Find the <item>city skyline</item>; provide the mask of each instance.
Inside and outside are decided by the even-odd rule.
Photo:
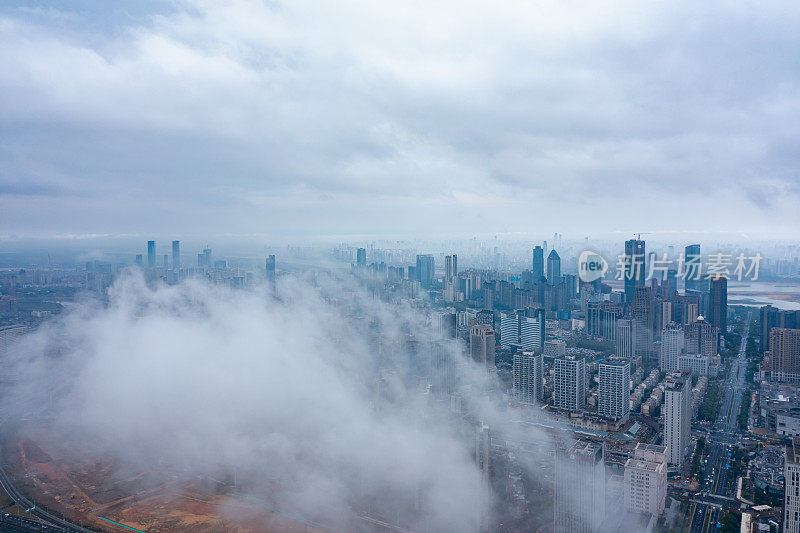
[[[0,310],[0,532],[94,533],[113,530],[172,533],[381,532],[424,533],[800,533],[800,155],[800,4],[787,2],[588,0],[363,2],[354,0],[8,0],[0,6]]]

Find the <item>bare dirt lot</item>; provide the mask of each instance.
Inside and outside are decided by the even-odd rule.
[[[27,437],[8,439],[5,444],[3,461],[19,488],[37,503],[55,511],[76,522],[110,531],[125,531],[100,517],[151,533],[192,532],[204,533],[221,532],[247,533],[252,532],[312,532],[318,529],[235,495],[230,485],[216,480],[159,475],[146,471],[126,471],[113,463],[82,456],[80,452],[67,445],[54,445],[42,428],[39,439],[29,433]]]

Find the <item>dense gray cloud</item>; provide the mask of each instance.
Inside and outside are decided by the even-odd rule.
[[[795,52],[800,44],[800,9],[792,3],[687,2],[650,4],[628,1],[605,3],[556,2],[367,4],[343,2],[207,2],[197,0],[161,6],[133,3],[130,8],[97,6],[53,9],[5,6],[0,17],[0,133],[0,186],[4,232],[31,235],[173,231],[195,235],[276,231],[288,235],[428,233],[457,235],[501,231],[592,231],[625,229],[772,231],[796,227],[798,118],[800,103]],[[704,221],[680,213],[704,213]]]

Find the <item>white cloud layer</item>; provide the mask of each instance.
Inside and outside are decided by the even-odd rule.
[[[287,513],[348,531],[367,508],[380,518],[382,509],[390,509],[407,527],[436,531],[469,531],[476,527],[480,475],[474,461],[474,427],[448,415],[449,403],[439,410],[418,385],[414,368],[428,369],[429,360],[414,361],[406,346],[410,331],[422,347],[437,336],[416,314],[375,302],[346,283],[320,278],[322,289],[285,277],[282,292],[288,299],[278,303],[263,294],[215,288],[199,280],[149,289],[139,274],[122,277],[111,290],[107,306],[87,301],[24,340],[4,361],[5,377],[17,376],[16,384],[4,384],[1,408],[6,422],[22,420],[22,431],[41,425],[30,413],[45,413],[54,420],[53,436],[62,451],[69,442],[81,459],[113,460],[120,470],[191,479],[197,474],[217,479],[238,478],[238,488]],[[471,369],[464,365],[458,375],[471,380]]]

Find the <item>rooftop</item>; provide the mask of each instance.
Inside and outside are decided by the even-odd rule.
[[[625,468],[635,468],[641,470],[645,470],[653,472],[656,472],[664,468],[664,463],[660,462],[651,461],[647,461],[638,459],[630,458],[625,462]]]
[[[626,366],[629,364],[627,359],[610,359],[608,360],[602,360],[598,363],[607,366]]]
[[[660,453],[666,453],[666,446],[662,445],[650,444],[639,442],[636,446],[636,450],[647,452]]]
[[[603,452],[603,444],[586,440],[578,440],[567,446],[564,452],[572,458],[581,458],[590,459],[592,458],[602,460]]]

